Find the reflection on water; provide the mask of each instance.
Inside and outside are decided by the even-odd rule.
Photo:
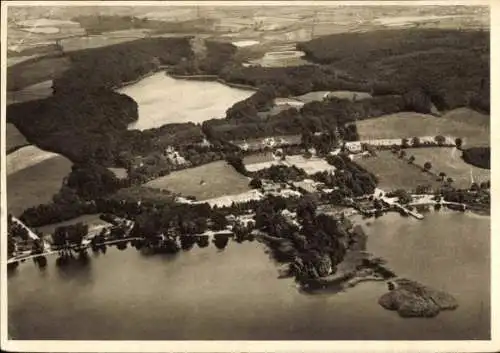
[[[185,246],[192,250],[177,253],[148,256],[130,246],[122,252],[112,245],[105,255],[100,252],[70,259],[65,266],[56,266],[54,257],[47,257],[47,266],[43,270],[28,261],[9,271],[9,335],[21,339],[161,339],[241,339],[360,339],[487,339],[489,334],[489,217],[471,217],[460,213],[430,212],[422,222],[390,214],[373,221],[369,229],[368,251],[387,259],[388,265],[398,273],[453,294],[461,304],[456,311],[442,313],[434,319],[404,319],[380,307],[377,303],[379,297],[387,291],[385,282],[366,282],[345,292],[308,295],[300,292],[291,278],[278,279],[280,268],[272,262],[261,243],[217,240],[222,251],[206,237],[196,237],[196,247],[184,238]]]

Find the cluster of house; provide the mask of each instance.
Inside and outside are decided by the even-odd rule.
[[[266,148],[274,148],[278,147],[287,146],[297,145],[301,143],[301,135],[288,135],[286,136],[279,136],[259,138],[250,140],[232,141],[232,145],[233,144],[239,148],[244,151],[251,151],[260,150]]]
[[[169,161],[170,162],[175,165],[184,165],[188,163],[185,158],[180,155],[178,151],[176,151],[174,147],[170,146],[169,146],[165,149],[164,153]]]

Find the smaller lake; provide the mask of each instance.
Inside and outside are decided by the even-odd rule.
[[[137,122],[130,125],[130,129],[144,130],[159,127],[165,124],[174,123],[185,123],[189,122],[198,123],[212,119],[221,119],[225,117],[227,109],[237,102],[250,97],[255,91],[233,88],[217,82],[175,79],[162,72],[158,72],[135,83],[119,89],[119,93],[125,94],[134,99],[139,104],[139,118]]]

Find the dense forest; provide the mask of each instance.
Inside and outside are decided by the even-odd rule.
[[[72,93],[83,90],[90,91],[103,88],[112,89],[141,78],[147,73],[157,70],[160,66],[173,65],[192,58],[193,54],[190,43],[190,37],[183,37],[179,38],[148,38],[117,44],[111,46],[94,48],[76,51],[68,53],[72,66],[60,77],[54,80],[54,94],[67,92]]]
[[[362,33],[347,33],[325,36],[297,45],[298,49],[304,51],[309,59],[325,65],[331,65],[339,69],[359,75],[370,80],[382,83],[393,93],[401,94],[416,88],[425,90],[438,109],[450,109],[461,106],[468,105],[474,108],[489,112],[489,88],[490,84],[489,75],[489,32],[480,31],[447,30],[437,29],[400,29],[396,30],[385,30]]]
[[[58,94],[43,100],[37,100],[18,104],[8,105],[7,110],[7,119],[15,125],[28,140],[43,149],[63,154],[74,162],[84,162],[91,159],[100,160],[104,163],[110,163],[108,156],[118,142],[115,138],[119,132],[125,130],[129,124],[137,120],[137,104],[130,97],[107,90],[101,90],[87,93],[74,92],[70,94]]]
[[[312,133],[327,131],[338,131],[345,140],[356,140],[357,136],[349,136],[351,131],[345,128],[350,123],[360,120],[407,110],[415,110],[416,103],[403,96],[395,95],[376,96],[372,99],[353,102],[335,98],[307,103],[300,109],[291,108],[263,118],[256,113],[267,110],[266,98],[271,101],[269,97],[278,96],[267,88],[265,93],[259,91],[247,99],[237,103],[227,111],[227,119],[216,119],[208,120],[203,123],[203,131],[211,138],[231,141],[278,135],[288,135],[299,134],[306,130]]]
[[[473,148],[464,149],[462,153],[462,157],[464,161],[477,167],[486,169],[490,169],[490,147],[471,147]]]

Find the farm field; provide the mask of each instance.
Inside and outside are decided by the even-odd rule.
[[[70,59],[67,57],[62,57],[57,56],[53,57],[46,57],[38,59],[29,60],[10,67],[7,73],[7,91],[19,90],[32,85],[49,80],[51,80],[58,76],[70,66]]]
[[[14,215],[18,216],[27,208],[52,201],[52,197],[60,190],[63,179],[70,173],[72,164],[69,160],[61,156],[56,156],[22,169],[18,169],[15,173],[7,173],[7,200],[8,212]]]
[[[226,195],[239,194],[250,190],[249,184],[250,179],[236,172],[233,167],[228,164],[224,161],[218,161],[196,167],[173,172],[166,176],[155,179],[145,184],[146,187],[161,189],[165,189],[183,196],[193,196],[200,200],[205,200],[220,197]]]
[[[85,215],[66,221],[56,223],[36,228],[37,230],[42,231],[44,235],[53,234],[56,228],[62,226],[74,225],[80,222],[84,224],[89,226],[89,232],[99,232],[102,228],[110,225],[110,223],[104,221],[99,218],[99,214],[93,214],[91,215]]]
[[[380,151],[376,157],[362,158],[356,159],[356,162],[377,176],[379,180],[379,187],[385,191],[388,191],[398,189],[413,190],[419,185],[430,185],[435,188],[441,184],[436,179],[436,178],[428,173],[424,173],[421,169],[415,166],[409,165],[407,161],[400,159],[389,151]]]
[[[7,92],[7,105],[15,103],[20,103],[29,101],[34,100],[47,98],[53,94],[52,85],[52,80],[49,80],[41,82],[26,87],[20,90]]]
[[[140,35],[137,33],[124,33],[121,35],[118,34],[109,36],[107,34],[91,36],[68,38],[62,39],[60,43],[64,52],[68,52],[86,49],[96,48],[108,46],[131,41],[136,40],[140,38],[144,38],[146,35]]]
[[[486,146],[490,144],[489,116],[468,109],[460,108],[449,112],[441,117],[436,117],[424,114],[409,112],[405,112],[387,115],[376,118],[368,119],[356,122],[360,139],[381,139],[433,135],[449,135],[462,138],[466,147],[477,146]],[[488,124],[483,123],[486,120]]]
[[[7,175],[13,174],[23,169],[28,168],[49,159],[56,158],[61,156],[55,153],[46,151],[32,145],[30,145],[19,149],[11,153],[7,156],[6,163],[6,171]]]
[[[416,158],[414,163],[421,166],[428,161],[432,164],[432,171],[436,174],[442,172],[446,173],[447,177],[452,177],[454,181],[453,186],[460,188],[468,188],[471,184],[471,174],[474,181],[478,183],[489,180],[491,176],[489,170],[479,168],[469,164],[462,160],[460,151],[454,148],[437,148],[426,148],[406,149],[408,156],[412,155]]]
[[[24,135],[22,135],[20,131],[14,125],[10,123],[6,123],[6,153],[8,153],[13,149],[29,144]]]

